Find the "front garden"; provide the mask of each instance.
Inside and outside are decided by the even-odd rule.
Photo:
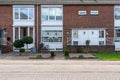
[[[98,58],[98,59],[103,60],[120,60],[120,52],[110,52],[112,53],[108,52],[110,53],[98,52],[96,53],[92,54]]]

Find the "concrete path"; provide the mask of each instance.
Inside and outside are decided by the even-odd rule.
[[[0,80],[120,80],[120,61],[98,61],[90,60],[92,61],[86,60],[67,60],[19,60],[15,61],[11,60],[0,60]]]

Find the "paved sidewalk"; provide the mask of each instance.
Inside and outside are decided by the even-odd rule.
[[[28,58],[33,57],[34,57],[38,55],[41,55],[45,58],[50,57],[50,53],[25,53],[20,56],[19,53],[8,53],[4,54],[1,54],[0,56],[0,60],[31,60]],[[85,57],[95,57],[90,53],[70,53],[70,57],[77,57],[81,55],[83,55]],[[56,56],[55,56],[54,60],[65,60],[65,58],[63,54],[64,53],[55,53]]]

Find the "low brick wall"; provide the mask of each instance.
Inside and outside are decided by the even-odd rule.
[[[2,53],[7,53],[8,51],[8,46],[0,45],[0,50],[2,50]]]
[[[78,46],[70,45],[66,47],[72,52],[77,52],[77,48],[81,48],[83,52],[115,52],[115,46],[113,45],[99,46]]]

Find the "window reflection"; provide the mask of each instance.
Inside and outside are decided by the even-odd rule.
[[[120,19],[120,8],[115,8],[115,18],[116,20]]]
[[[42,18],[43,22],[45,20],[62,20],[62,8],[43,8],[41,9],[42,11]]]
[[[14,19],[25,20],[33,20],[34,18],[34,8],[14,8]]]
[[[62,42],[62,31],[42,31],[42,42]]]

